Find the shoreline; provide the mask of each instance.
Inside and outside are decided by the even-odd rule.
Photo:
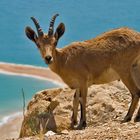
[[[2,140],[7,139],[18,138],[19,136],[20,131],[23,119],[23,117],[22,112],[17,112],[8,116],[5,116],[3,119],[3,123],[0,124],[0,139],[4,139]]]
[[[20,111],[15,112],[13,113],[2,117],[0,121],[0,128],[9,122],[15,119],[15,118],[22,117],[23,117],[23,113]]]
[[[18,64],[12,63],[0,62],[0,74],[15,76],[19,76],[33,78],[41,80],[46,80],[61,86],[65,86],[64,82],[61,79],[58,75],[53,72],[48,68],[35,66],[31,65]]]
[[[14,76],[18,76],[30,78],[33,78],[41,80],[49,81],[60,86],[65,86],[65,85],[61,79],[53,72],[48,68],[35,66],[31,65],[18,64],[12,63],[0,62],[0,74]],[[0,121],[0,127],[6,123],[10,120],[11,121],[10,117],[11,118],[16,117],[18,116],[14,114],[19,114],[19,112],[15,112],[15,113],[5,116],[2,117]],[[21,115],[21,112],[20,113]]]
[[[60,86],[64,87],[65,85],[61,79],[53,72],[48,68],[35,66],[30,65],[18,64],[12,63],[0,62],[0,74],[8,75],[13,76],[20,76],[30,78],[34,78],[36,79],[49,81]],[[22,112],[15,112],[15,113],[5,116],[2,117],[0,123],[0,139],[2,139],[16,137],[20,134],[19,133],[23,118]]]

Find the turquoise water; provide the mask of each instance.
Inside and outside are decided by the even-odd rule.
[[[92,38],[101,33],[105,31],[123,26],[128,26],[140,31],[140,17],[139,13],[140,9],[140,0],[72,0],[68,1],[64,0],[15,0],[11,1],[7,0],[0,0],[0,60],[3,61],[17,63],[28,64],[45,66],[44,62],[42,61],[39,53],[36,48],[34,44],[25,37],[24,30],[25,26],[30,25],[35,29],[33,24],[29,17],[34,16],[40,21],[40,24],[45,31],[47,31],[51,16],[55,13],[59,13],[61,15],[57,19],[55,26],[56,27],[60,22],[64,22],[66,26],[66,31],[64,35],[60,40],[58,46],[61,47],[73,41],[82,40]]]
[[[26,77],[13,76],[5,75],[0,75],[0,79],[2,83],[2,88],[0,88],[0,118],[1,118],[6,115],[6,116],[14,113],[18,111],[22,111],[23,105],[22,88],[23,88],[25,94],[26,104],[26,106],[28,102],[36,92],[44,89],[49,88],[59,87],[59,86],[48,81],[45,81],[37,79]]]
[[[35,29],[30,17],[34,16],[39,19],[41,25],[44,31],[47,31],[51,16],[56,13],[60,14],[56,22],[55,27],[61,22],[64,22],[66,27],[66,31],[64,35],[58,44],[58,47],[61,47],[73,41],[81,40],[85,40],[94,37],[103,32],[115,28],[126,26],[136,29],[138,31],[140,31],[140,17],[139,13],[140,9],[140,0],[77,0],[72,0],[68,1],[64,0],[23,0],[25,1],[17,0],[12,1],[8,0],[0,0],[0,61],[7,62],[35,65],[38,66],[46,66],[42,60],[38,51],[34,44],[25,37],[24,28],[28,25]],[[0,75],[0,116],[5,115],[17,111],[21,110],[22,106],[21,105],[21,88],[25,89],[27,99],[29,100],[36,91],[44,89],[44,88],[57,87],[57,85],[55,85],[50,82],[43,81],[35,79],[15,76],[4,75]]]

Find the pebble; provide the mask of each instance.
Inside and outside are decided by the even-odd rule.
[[[61,133],[66,135],[70,132],[68,130],[63,130]]]
[[[46,133],[45,134],[46,137],[51,136],[57,134],[52,131],[49,131]]]

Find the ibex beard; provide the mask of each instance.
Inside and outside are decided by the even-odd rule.
[[[140,94],[140,77],[139,73],[140,73],[139,67],[140,43],[140,33],[133,30],[125,27],[112,30],[101,35],[95,38],[81,42],[75,42],[65,47],[60,49],[56,48],[59,39],[61,38],[65,31],[65,27],[64,23],[60,23],[54,33],[54,24],[56,17],[59,15],[57,14],[52,17],[49,28],[48,33],[45,34],[41,28],[37,20],[33,17],[31,18],[35,24],[37,31],[37,35],[31,27],[26,27],[25,32],[27,37],[35,43],[40,52],[42,57],[51,70],[58,74],[67,85],[71,88],[76,90],[74,97],[73,104],[73,113],[71,119],[71,127],[74,128],[77,123],[77,119],[78,107],[80,103],[81,115],[79,125],[75,128],[81,129],[86,127],[86,99],[87,95],[88,87],[94,84],[102,84],[121,79],[122,81],[129,90],[132,96],[132,101],[127,114],[122,122],[127,122],[131,120],[132,117],[139,100]],[[140,109],[139,109],[134,121],[140,121]]]

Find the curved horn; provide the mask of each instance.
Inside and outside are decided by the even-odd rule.
[[[35,25],[39,36],[43,36],[44,33],[43,32],[37,20],[33,17],[31,17],[31,18]]]
[[[59,14],[55,14],[52,18],[50,24],[48,34],[49,36],[53,35],[54,27],[54,23],[57,16],[59,16]]]

